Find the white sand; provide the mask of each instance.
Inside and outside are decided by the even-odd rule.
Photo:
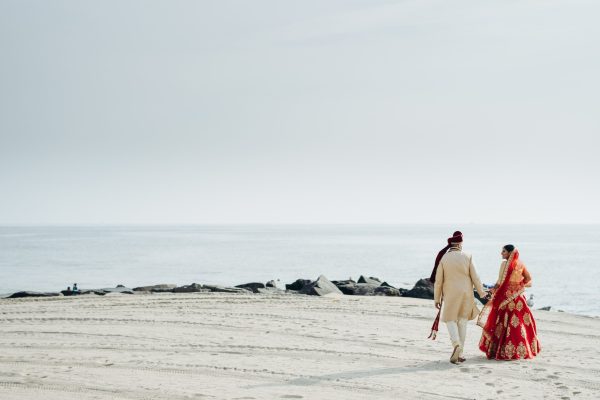
[[[445,399],[523,399],[600,399],[600,319],[552,312],[535,311],[543,351],[534,361],[500,362],[486,360],[476,347],[481,330],[472,323],[469,327],[465,364],[457,366],[448,363],[450,347],[444,325],[437,342],[426,339],[435,311],[431,301],[384,297],[358,297],[324,298],[294,295],[210,294],[85,296],[65,298],[0,300],[0,399],[191,399]]]

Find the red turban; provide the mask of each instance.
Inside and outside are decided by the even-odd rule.
[[[463,241],[463,237],[461,232],[460,231],[456,231],[451,238],[448,238],[448,244],[460,243]]]
[[[437,270],[439,264],[443,256],[452,245],[458,243],[462,243],[463,239],[463,234],[459,231],[455,231],[452,237],[447,239],[448,245],[439,252],[435,260],[434,267],[430,279],[431,283],[435,283],[435,277]]]

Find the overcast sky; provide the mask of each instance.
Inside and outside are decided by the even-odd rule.
[[[0,1],[0,224],[167,223],[499,223],[600,223],[600,23],[600,2],[594,0],[394,1],[363,0],[117,1]]]

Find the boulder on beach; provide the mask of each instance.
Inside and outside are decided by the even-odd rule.
[[[335,281],[331,281],[343,294],[348,295],[355,295],[357,290],[356,286],[357,284],[356,282],[350,279],[350,280]]]
[[[331,282],[337,286],[339,285],[352,284],[356,284],[356,282],[354,280],[350,279],[346,280],[332,280]]]
[[[351,294],[353,295],[366,296],[371,296],[375,295],[376,291],[376,290],[379,286],[379,285],[368,283],[356,283],[352,289],[355,291]]]
[[[275,288],[277,287],[275,280],[271,280],[267,282],[265,286],[268,288],[270,287]]]
[[[343,295],[343,293],[330,281],[322,274],[317,280],[306,285],[299,291],[302,294],[321,296],[330,296]]]
[[[113,295],[122,294],[134,294],[134,291],[121,285],[115,288],[111,288],[89,289],[83,289],[76,292],[72,292],[71,296],[72,295],[81,295],[92,294],[99,295],[103,296],[107,294],[115,294]]]
[[[382,282],[380,286],[385,286],[393,288],[394,288],[396,287],[386,282]]]
[[[395,288],[388,286],[382,286],[384,285],[377,287],[374,289],[374,295],[385,296],[394,296],[398,297],[403,295],[404,292],[396,288]]]
[[[299,291],[305,286],[311,283],[313,281],[306,279],[297,279],[294,283],[285,285],[287,291],[288,290]]]
[[[8,298],[14,298],[35,297],[50,297],[61,296],[61,293],[55,292],[46,292],[26,291],[22,291],[11,294]]]
[[[233,293],[241,293],[243,294],[252,293],[252,291],[248,289],[243,288],[231,287],[226,287],[218,285],[205,285],[201,286],[205,289],[209,289],[212,292]]]
[[[250,282],[252,283],[247,283],[234,286],[237,288],[241,288],[249,290],[253,292],[254,293],[258,293],[258,289],[261,288],[265,288],[265,284],[258,282]]]
[[[205,292],[209,292],[211,291],[207,288],[203,288],[201,284],[195,283],[193,283],[189,285],[185,285],[178,287],[174,288],[172,291],[175,293],[190,293]]]
[[[537,309],[539,310],[546,311],[551,311],[551,306],[547,306],[543,307]]]
[[[423,278],[418,281],[411,290],[407,291],[403,296],[405,297],[409,297],[427,299],[434,299],[434,286],[428,278]]]
[[[404,289],[398,289],[386,283],[384,285],[374,278],[364,278],[362,275],[359,283],[355,282],[352,280],[332,281],[342,293],[346,295],[363,296],[385,295],[392,296],[400,296],[408,290]]]
[[[89,295],[91,294],[103,296],[107,294],[107,292],[106,292],[101,289],[83,289],[85,290],[81,290],[76,294],[81,295]]]
[[[374,277],[368,277],[368,278],[361,275],[358,280],[357,283],[365,283],[374,285],[379,286],[381,285],[381,281],[378,278]]]
[[[154,285],[139,287],[134,288],[133,291],[152,292],[171,292],[178,286],[174,284],[156,284],[158,285]]]

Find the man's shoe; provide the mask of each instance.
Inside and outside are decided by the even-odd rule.
[[[454,346],[454,349],[450,359],[450,362],[454,364],[458,364],[459,362],[459,357],[461,349],[461,348],[460,344],[458,344]]]
[[[466,361],[466,359],[462,357],[459,357],[458,360],[459,363],[462,363]]]

